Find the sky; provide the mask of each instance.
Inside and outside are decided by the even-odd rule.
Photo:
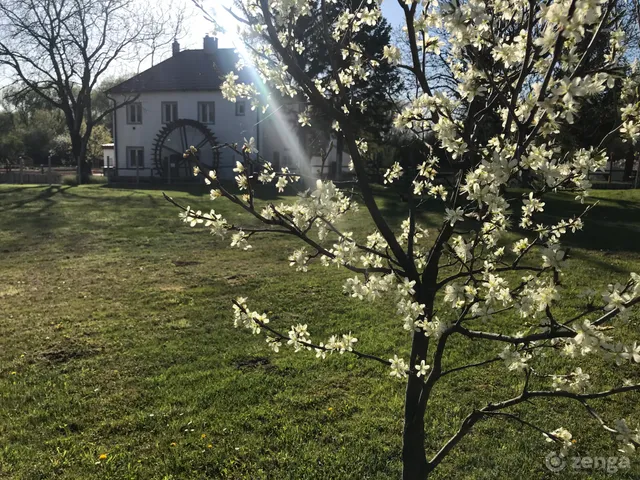
[[[179,40],[181,49],[201,49],[204,36],[213,30],[210,22],[204,18],[203,14],[191,6],[190,0],[185,0],[190,10],[190,16],[188,20],[188,33]],[[232,4],[234,0],[202,0],[205,6],[222,26],[228,29],[229,34],[219,34],[219,47],[224,48],[234,47],[235,20],[224,9]],[[124,74],[130,74],[145,70],[151,66],[150,59],[140,65],[136,62],[125,63],[121,62],[115,62],[113,67],[104,78],[111,76],[118,76]],[[382,4],[383,14],[392,26],[396,27],[402,23],[403,13],[396,0],[384,0]],[[155,58],[155,63],[167,58],[171,53],[171,47],[169,46]],[[0,71],[0,88],[8,83],[7,72]],[[169,5],[175,4],[175,0],[158,0]]]
[[[188,36],[183,39],[186,48],[201,48],[202,38],[211,28],[207,21],[200,15],[193,19],[193,28]],[[226,26],[233,32],[235,21],[223,8],[228,7],[233,3],[233,0],[204,0],[205,5],[211,9],[219,23]],[[401,8],[398,4],[396,0],[384,0],[382,4],[382,12],[385,17],[394,28],[402,24],[404,16]],[[220,35],[220,41],[219,45],[222,47],[233,47],[233,35]]]

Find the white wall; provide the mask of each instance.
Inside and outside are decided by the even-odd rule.
[[[250,111],[249,102],[246,102],[245,116],[236,116],[236,104],[225,100],[218,90],[208,92],[157,92],[141,94],[138,101],[142,103],[142,124],[127,124],[127,107],[119,108],[116,113],[117,132],[115,141],[117,150],[118,176],[136,176],[136,169],[127,169],[127,147],[143,147],[145,168],[138,171],[139,176],[151,176],[154,165],[153,146],[155,137],[164,126],[162,122],[161,109],[162,102],[178,102],[178,118],[198,120],[198,102],[215,102],[215,123],[206,125],[215,135],[218,143],[237,143],[241,146],[245,138],[256,137],[257,111]],[[229,149],[223,149],[220,158],[221,176],[234,176],[231,170],[235,163],[235,155]],[[120,104],[125,97],[113,95]],[[261,131],[261,143],[263,137]]]
[[[216,105],[215,123],[206,125],[215,135],[218,143],[238,143],[241,148],[245,138],[260,136],[258,143],[260,154],[266,160],[273,161],[275,152],[278,152],[281,167],[285,165],[285,156],[291,157],[293,170],[304,174],[318,175],[320,164],[319,158],[308,159],[304,143],[299,140],[298,114],[300,107],[296,104],[280,106],[274,105],[264,114],[252,110],[246,100],[245,116],[236,116],[236,104],[225,100],[219,91],[204,92],[158,92],[141,94],[138,101],[142,103],[142,124],[127,124],[126,107],[116,110],[117,135],[115,139],[117,151],[118,175],[147,177],[158,175],[154,170],[153,147],[156,135],[165,126],[162,122],[161,107],[162,102],[178,102],[178,118],[198,120],[198,102],[214,101]],[[236,175],[231,171],[240,157],[228,149],[221,149],[219,178],[231,179]],[[127,147],[144,147],[145,169],[127,168]],[[330,164],[336,161],[335,140],[334,148],[325,165],[325,175],[329,172]],[[348,174],[349,155],[344,151],[343,158],[343,172]],[[116,96],[117,102],[122,102],[124,97]],[[261,124],[256,129],[259,118]],[[295,166],[300,165],[300,170]]]

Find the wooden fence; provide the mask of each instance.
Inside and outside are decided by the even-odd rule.
[[[0,184],[60,184],[62,179],[63,172],[54,171],[42,173],[40,171],[28,170],[21,171],[0,171]]]

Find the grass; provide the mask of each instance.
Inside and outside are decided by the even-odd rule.
[[[344,355],[319,362],[310,354],[270,353],[263,340],[232,328],[230,300],[239,295],[248,296],[254,309],[269,311],[273,324],[285,328],[295,322],[307,323],[315,336],[354,331],[362,350],[383,356],[408,353],[408,343],[391,308],[352,301],[341,294],[346,271],[313,266],[307,275],[286,267],[286,257],[298,243],[292,239],[274,236],[253,242],[252,252],[236,252],[206,233],[185,227],[158,190],[111,189],[98,186],[26,187],[0,186],[0,478],[23,479],[384,479],[400,477],[403,385],[390,379],[384,367]],[[600,204],[589,217],[586,230],[568,239],[572,255],[564,285],[569,293],[626,279],[629,271],[640,271],[640,191],[597,191]],[[540,435],[501,418],[484,421],[438,469],[436,479],[552,478],[543,461],[551,447]],[[437,387],[427,421],[427,445],[432,454],[455,431],[470,409],[492,398],[508,398],[517,392],[519,377],[505,374],[501,364],[450,376]],[[616,456],[616,444],[577,406],[565,401],[537,401],[518,410],[549,431],[563,425],[575,434],[580,455]],[[640,381],[639,369],[588,360],[582,364],[599,387],[612,386],[624,378]],[[639,423],[638,394],[593,403],[609,422],[624,416]],[[481,344],[455,339],[445,361],[445,369],[492,355]],[[582,209],[566,195],[557,195],[548,200],[552,215],[569,215]],[[178,201],[209,209],[209,201],[198,192],[170,192]],[[406,204],[382,197],[382,209],[399,224]],[[574,471],[567,467],[561,478],[612,478],[600,470]],[[219,201],[215,208],[236,224],[243,218],[231,205]],[[631,469],[618,471],[614,478],[639,479],[640,460],[632,459]],[[349,223],[356,233],[369,230],[370,224],[362,212]],[[578,305],[573,299],[558,306],[558,315],[569,315]],[[421,221],[433,227],[438,216],[426,211]],[[620,332],[640,337],[634,322]]]

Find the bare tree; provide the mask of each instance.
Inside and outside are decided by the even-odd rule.
[[[80,183],[87,182],[91,167],[86,161],[87,147],[93,127],[116,109],[134,101],[134,95],[97,113],[92,107],[92,92],[115,62],[127,62],[153,54],[158,49],[169,44],[182,30],[182,9],[176,14],[127,0],[5,0],[0,3],[0,64],[10,72],[15,84],[34,92],[45,101],[62,111],[71,140],[73,157],[78,166],[78,179]]]

